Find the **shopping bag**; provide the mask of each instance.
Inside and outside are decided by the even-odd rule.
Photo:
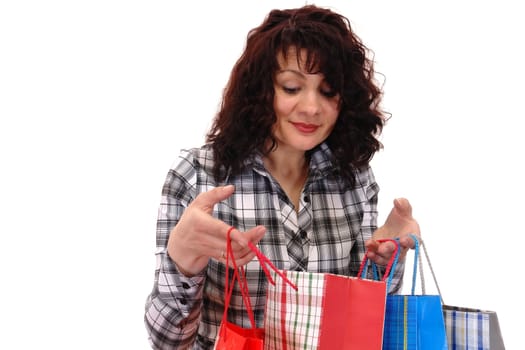
[[[243,267],[237,268],[231,247],[231,242],[228,238],[226,258],[226,266],[228,267],[231,258],[233,266],[233,276],[231,281],[228,279],[230,274],[226,270],[225,277],[225,300],[223,316],[214,347],[215,350],[263,350],[264,329],[256,327],[250,300],[248,294],[246,281]],[[227,314],[235,282],[238,282],[242,297],[250,320],[251,328],[243,328],[228,321]]]
[[[414,262],[412,280],[411,295],[387,295],[385,317],[383,347],[384,350],[447,350],[447,342],[445,325],[440,295],[429,295],[425,293],[422,265],[419,252],[420,244],[418,239],[415,235],[411,235],[415,242],[414,255]],[[421,295],[415,294],[415,290],[418,261],[420,266],[420,270],[422,293]]]
[[[381,350],[386,294],[386,283],[384,279],[379,281],[363,278],[362,272],[367,263],[366,253],[357,278],[332,274],[298,271],[282,271],[289,280],[299,288],[295,291],[283,282],[268,285],[264,327],[265,331],[265,349],[278,350],[282,349],[359,350]],[[397,255],[394,254],[387,267],[384,278],[388,276]]]
[[[216,340],[214,346],[214,350],[262,350],[264,347],[264,328],[257,328],[256,326],[249,296],[248,286],[243,267],[238,267],[231,248],[230,229],[227,235],[227,242],[226,265],[228,267],[231,260],[233,267],[232,279],[230,282],[228,270],[225,274],[225,300],[223,316]],[[229,321],[227,317],[227,311],[229,307],[235,281],[239,284],[242,297],[245,306],[250,320],[251,328],[243,328]],[[276,284],[273,278],[270,274],[270,269],[276,271],[278,270],[267,257],[262,254],[252,243],[249,243],[249,247],[256,255],[269,281],[269,284]],[[277,272],[278,276],[282,277],[284,282],[290,285],[293,290],[298,288],[292,283],[281,273]]]
[[[450,350],[504,350],[505,348],[496,311],[483,310],[473,308],[444,305],[443,309],[449,347]]]
[[[263,350],[264,333],[264,329],[260,328],[243,328],[227,321],[224,321],[221,325],[214,349],[219,350]]]
[[[443,304],[443,312],[449,350],[504,350],[505,347],[496,311],[485,310],[467,307],[455,306]],[[440,294],[442,296],[438,286],[437,279],[432,267],[427,250],[425,245],[421,242],[422,247],[431,272],[432,276]]]

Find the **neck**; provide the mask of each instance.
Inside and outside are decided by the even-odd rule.
[[[304,153],[294,156],[287,154],[281,154],[277,152],[272,152],[264,158],[264,162],[265,166],[269,172],[277,178],[281,178],[284,177],[292,179],[305,179],[308,172],[307,163]]]
[[[266,169],[279,184],[288,197],[295,209],[296,213],[298,213],[300,208],[300,197],[308,175],[308,165],[304,154],[300,157],[286,157],[278,156],[275,154],[271,154],[263,159]]]

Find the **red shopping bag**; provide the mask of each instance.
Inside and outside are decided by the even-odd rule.
[[[226,260],[226,266],[229,266],[230,258],[233,266],[233,278],[229,282],[229,274],[225,272],[225,301],[223,317],[216,341],[214,345],[214,350],[262,350],[264,347],[264,329],[256,326],[249,296],[248,287],[243,267],[237,267],[231,246],[230,234],[231,228],[228,232],[228,237]],[[248,315],[251,324],[251,328],[243,328],[235,324],[228,321],[227,314],[235,282],[239,284],[244,304],[247,310]],[[283,278],[284,283],[289,283],[293,290],[297,288],[281,273],[277,269],[270,261],[267,257],[262,254],[253,244],[249,243],[250,250],[254,251],[266,275],[269,280],[269,284],[276,284],[270,274],[269,268],[275,271],[279,276]]]
[[[382,280],[378,281],[361,277],[364,267],[368,264],[366,253],[357,278],[332,274],[296,271],[283,271],[288,279],[298,287],[297,291],[292,290],[283,283],[269,284],[265,314],[265,349],[279,350],[284,349],[309,349],[332,350],[336,349],[355,350],[381,350],[387,290],[386,281],[398,255],[395,250]]]
[[[264,329],[260,328],[256,328],[252,309],[249,297],[246,292],[246,282],[243,269],[235,267],[232,281],[231,282],[231,287],[228,286],[228,273],[226,273],[225,292],[226,297],[223,317],[214,348],[216,350],[263,350]],[[239,283],[241,289],[243,300],[250,318],[251,328],[243,328],[235,324],[228,321],[227,314],[235,281]],[[228,255],[225,261],[228,267]]]

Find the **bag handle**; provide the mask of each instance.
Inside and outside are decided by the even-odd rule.
[[[248,242],[248,246],[256,255],[265,274],[269,282],[275,285],[275,281],[274,281],[268,268],[272,270],[282,278],[288,284],[295,290],[297,291],[298,287],[290,280],[286,277],[286,275],[275,266],[268,257],[265,256],[252,242]]]
[[[227,318],[227,313],[230,303],[235,281],[237,281],[239,285],[244,304],[245,304],[252,328],[256,327],[252,306],[251,305],[244,267],[242,266],[238,267],[236,263],[231,244],[231,232],[234,228],[232,225],[227,232],[227,251],[225,259],[226,266],[225,279],[225,292],[226,290],[223,318],[225,321]],[[285,276],[252,242],[248,242],[248,246],[255,254],[269,282],[275,285],[275,282],[271,276],[269,269],[271,269],[276,272],[279,276],[295,290],[299,288]],[[231,259],[233,269],[233,277],[230,284],[228,269],[230,260]]]
[[[411,295],[415,295],[416,279],[417,276],[418,264],[420,269],[420,275],[422,291],[422,294],[425,294],[425,283],[423,274],[423,270],[420,252],[420,240],[417,236],[413,234],[408,235],[413,239],[415,243],[414,250],[414,260],[412,278]],[[377,273],[377,269],[376,264],[372,261],[372,265],[374,272],[374,279],[379,280]],[[387,288],[389,288],[393,277],[393,273],[388,276],[389,277],[387,285]],[[397,239],[393,239],[399,250],[399,238],[395,238]],[[395,253],[399,256],[399,251]],[[387,273],[385,271],[385,276]]]
[[[429,255],[423,240],[420,236],[419,239],[419,244],[422,248],[428,265],[430,271],[433,278],[434,283],[436,287],[442,303],[443,305],[445,304],[443,298],[435,273],[430,260]],[[422,289],[423,293],[425,293],[424,288],[424,284],[422,264],[421,253],[419,256],[419,261],[421,273],[420,272],[422,283]]]
[[[412,278],[411,293],[411,295],[415,295],[416,280],[417,274],[418,266],[419,264],[422,293],[422,295],[426,293],[424,276],[423,275],[423,270],[420,253],[420,246],[419,239],[413,234],[409,234],[409,236],[413,239],[415,243],[414,250],[414,258]]]
[[[225,262],[226,262],[225,281],[225,291],[226,291],[224,308],[223,315],[223,320],[227,320],[227,310],[228,310],[233,292],[235,282],[236,280],[239,285],[243,301],[245,305],[252,328],[256,328],[256,326],[248,290],[248,288],[244,268],[244,266],[238,267],[235,260],[232,249],[231,244],[230,234],[231,230],[229,230],[227,236],[227,250]],[[233,276],[231,282],[231,287],[229,284],[229,275],[228,270],[229,264],[230,258],[233,266]]]
[[[386,242],[393,242],[395,245],[395,249],[388,263],[384,274],[381,280],[384,281],[388,278],[387,284],[387,288],[389,287],[396,267],[398,262],[400,250],[398,240],[394,239],[380,239],[376,241],[381,243]],[[366,278],[367,273],[368,269],[368,262],[369,258],[367,256],[368,248],[361,263],[358,275],[359,278]],[[371,264],[374,272],[374,279],[379,280],[379,277],[377,272],[377,268],[376,264],[372,260]]]
[[[429,258],[429,256],[422,238],[414,234],[408,235],[413,239],[415,243],[414,254],[414,262],[412,280],[411,295],[415,295],[416,280],[417,270],[419,265],[419,272],[421,283],[422,296],[426,294],[426,289],[425,284],[424,273],[421,250],[421,247],[425,256],[435,284],[442,303],[443,303],[443,300],[436,276]]]

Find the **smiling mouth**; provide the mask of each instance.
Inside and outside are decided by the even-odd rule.
[[[304,133],[310,133],[315,132],[318,128],[319,126],[313,124],[297,123],[292,123],[297,130]]]

